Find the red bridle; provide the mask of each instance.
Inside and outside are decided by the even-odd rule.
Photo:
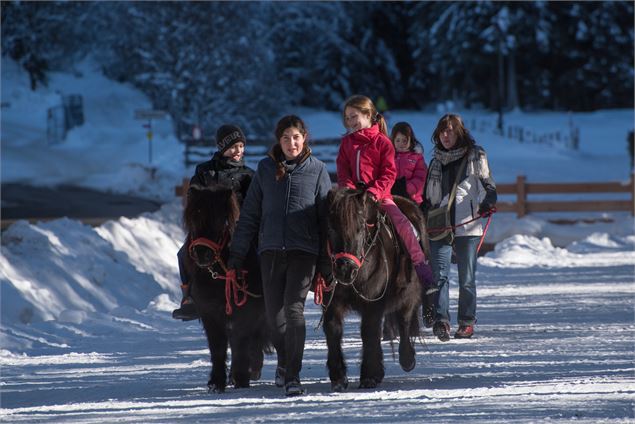
[[[236,270],[228,270],[221,256],[223,250],[229,242],[229,231],[226,229],[221,239],[218,243],[204,237],[200,237],[191,241],[188,249],[191,258],[196,262],[194,250],[195,246],[204,246],[212,250],[214,256],[212,265],[206,269],[212,274],[212,279],[225,280],[225,287],[226,307],[225,311],[227,315],[232,315],[233,311],[231,304],[232,296],[236,306],[241,307],[246,303],[248,294],[256,298],[256,296],[249,292],[247,288],[246,276],[247,271],[242,270],[241,275],[237,275]],[[218,263],[225,275],[221,275],[211,269],[214,263]],[[239,294],[242,293],[242,298]]]
[[[361,259],[355,255],[351,253],[347,252],[339,252],[332,254],[330,239],[327,242],[327,252],[333,263],[335,263],[338,259],[342,258],[347,259],[351,261],[356,265],[358,269],[361,268],[364,263],[366,255],[366,249],[362,248],[362,254]],[[366,223],[366,227],[370,229],[375,227],[375,224]],[[370,245],[368,251],[373,246],[376,235],[374,239]]]
[[[220,242],[215,242],[209,239],[204,237],[200,237],[191,241],[188,248],[189,253],[191,258],[195,260],[194,248],[197,246],[204,246],[212,250],[214,257],[214,263],[218,263],[225,273],[227,269],[221,257],[222,250],[224,249],[227,244],[229,240],[229,232],[225,230],[222,237]]]

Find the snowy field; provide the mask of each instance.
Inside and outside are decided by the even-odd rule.
[[[299,398],[287,398],[272,384],[276,356],[267,356],[263,376],[251,389],[229,390],[223,395],[206,393],[210,357],[200,323],[173,321],[169,314],[180,298],[176,254],[184,237],[180,224],[181,201],[172,197],[173,185],[192,170],[182,167],[183,147],[174,139],[169,121],[154,122],[154,163],[147,164],[147,142],[141,121],[133,120],[134,109],[149,108],[149,101],[133,88],[106,80],[85,63],[75,74],[53,74],[50,88],[30,92],[26,75],[13,62],[2,60],[2,102],[10,104],[2,109],[1,157],[2,181],[47,185],[67,183],[161,199],[166,203],[159,212],[111,221],[95,229],[68,218],[34,225],[21,221],[2,233],[0,265],[0,422],[374,422],[633,422],[635,418],[635,304],[635,239],[632,216],[624,213],[583,214],[611,222],[560,226],[549,223],[547,214],[516,219],[512,214],[495,214],[487,241],[497,242],[496,250],[479,259],[478,284],[478,321],[474,339],[440,342],[426,329],[417,346],[417,367],[405,374],[393,357],[390,342],[384,342],[386,378],[377,390],[357,390],[360,354],[359,320],[354,314],[347,319],[344,345],[352,385],[347,393],[331,393],[325,366],[326,350],[322,329],[316,329],[321,314],[310,298],[307,302],[308,331],[302,378],[309,394]],[[527,175],[529,181],[627,181],[630,173],[625,138],[633,123],[633,110],[617,110],[571,115],[581,132],[580,151],[520,143],[475,130],[476,139],[486,148],[496,182],[512,182],[518,174]],[[72,130],[64,143],[50,147],[46,142],[46,108],[59,102],[59,93],[84,93],[86,125]],[[337,113],[300,109],[315,139],[333,137],[343,132]],[[511,122],[545,131],[566,128],[569,115],[551,112],[526,114],[517,111],[507,117]],[[409,120],[429,152],[429,134],[442,113],[394,111],[390,121]],[[451,286],[453,332],[456,328],[456,271]],[[493,119],[493,115],[464,112],[465,119]]]

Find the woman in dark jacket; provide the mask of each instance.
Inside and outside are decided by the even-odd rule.
[[[231,188],[237,196],[239,204],[241,204],[249,187],[254,171],[244,164],[244,154],[246,139],[241,129],[234,125],[223,125],[217,129],[216,138],[218,150],[209,161],[197,165],[194,176],[190,179],[190,187],[195,186],[209,187],[220,184]],[[199,318],[190,294],[190,287],[183,263],[184,257],[187,252],[188,237],[186,241],[177,254],[183,296],[180,307],[172,312],[173,318],[187,321]],[[191,187],[187,193],[189,197]]]
[[[278,357],[278,366],[276,372],[276,385],[285,387],[287,396],[303,394],[299,376],[301,370],[306,330],[304,315],[304,303],[325,245],[326,211],[326,199],[331,183],[325,164],[313,156],[307,144],[307,131],[304,123],[297,115],[284,116],[278,123],[275,132],[278,143],[274,145],[267,157],[260,161],[245,200],[230,249],[229,269],[242,270],[245,255],[254,236],[258,235],[258,252],[260,256],[267,319],[273,332],[274,343]],[[330,275],[330,262],[320,261],[322,275]]]

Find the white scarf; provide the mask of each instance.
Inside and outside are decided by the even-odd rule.
[[[460,159],[467,153],[468,157],[467,170],[466,175],[475,175],[480,179],[489,177],[489,169],[485,155],[478,154],[479,149],[473,148],[468,151],[467,147],[460,148],[447,151],[440,150],[435,147],[433,154],[433,160],[431,161],[426,188],[426,197],[429,201],[432,208],[439,207],[443,199],[442,186],[442,166]]]

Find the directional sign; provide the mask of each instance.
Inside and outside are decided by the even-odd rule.
[[[157,110],[143,109],[136,109],[134,112],[134,118],[137,119],[159,119],[163,118],[167,115],[166,111]]]

